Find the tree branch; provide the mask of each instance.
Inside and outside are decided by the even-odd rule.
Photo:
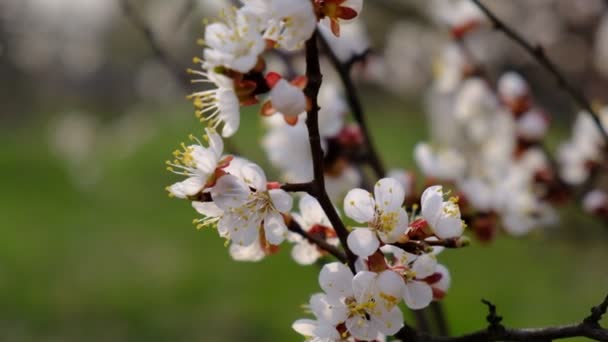
[[[314,185],[313,187],[313,182],[308,182],[306,183],[288,183],[281,185],[281,189],[287,192],[305,192],[311,194],[313,191]]]
[[[326,191],[325,185],[323,161],[323,151],[321,145],[321,139],[319,131],[318,116],[319,111],[318,96],[322,80],[317,42],[318,33],[316,31],[306,43],[306,75],[308,79],[308,83],[304,91],[307,97],[311,102],[311,108],[307,113],[306,125],[308,130],[309,139],[313,160],[314,179],[311,185],[310,194],[316,198],[332,224],[345,251],[349,266],[353,272],[355,271],[354,264],[357,258],[348,247],[347,243],[348,231],[341,220],[337,212]]]
[[[365,145],[367,157],[367,161],[374,171],[377,178],[381,178],[385,177],[386,171],[380,158],[374,146],[364,113],[363,108],[358,95],[353,81],[350,75],[352,65],[357,61],[365,57],[370,52],[368,51],[361,54],[353,56],[347,63],[342,63],[329,45],[326,39],[321,35],[319,35],[319,40],[330,61],[337,72],[345,89],[347,100],[351,109],[354,118],[360,127],[365,139]]]
[[[520,46],[542,66],[550,73],[554,76],[559,86],[582,108],[591,115],[595,123],[606,141],[608,141],[608,134],[605,128],[602,124],[598,114],[593,108],[590,101],[586,98],[584,94],[568,82],[565,77],[555,64],[549,59],[541,45],[531,43],[501,20],[479,0],[471,0],[487,17],[492,23],[495,29],[500,31]]]
[[[452,337],[442,336],[435,336],[422,332],[418,331],[407,325],[394,336],[404,341],[427,342],[475,342],[498,341],[546,341],[576,337],[586,337],[598,341],[608,341],[608,330],[601,327],[599,321],[606,312],[608,305],[608,295],[601,304],[593,308],[590,316],[584,319],[582,323],[551,327],[539,328],[516,329],[504,327],[501,323],[502,317],[498,316],[496,308],[492,303],[484,300],[484,304],[488,305],[489,311],[487,318],[489,326],[485,329],[459,336]]]

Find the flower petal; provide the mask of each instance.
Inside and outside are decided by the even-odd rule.
[[[348,309],[338,298],[332,297],[321,293],[317,293],[310,298],[310,306],[313,313],[320,321],[324,321],[335,326],[345,321],[348,316]]]
[[[215,186],[211,190],[211,194],[212,198],[218,207],[224,210],[227,210],[241,206],[246,202],[249,196],[250,190],[246,184],[243,181],[236,177],[231,175],[224,175],[217,181]]]
[[[379,247],[380,243],[374,231],[368,228],[357,228],[349,234],[347,241],[348,246],[355,255],[365,258],[373,254]]]
[[[312,225],[317,224],[329,227],[332,227],[325,213],[317,200],[312,196],[306,194],[300,199],[299,206],[300,212],[303,218]],[[311,227],[305,227],[306,229]]]
[[[376,203],[379,209],[385,212],[394,212],[402,207],[405,197],[405,192],[401,184],[396,180],[392,178],[382,178],[374,185],[374,194]]]
[[[434,232],[439,238],[444,239],[459,237],[463,234],[464,230],[464,226],[462,221],[460,217],[450,216],[441,216],[436,225],[432,227]]]
[[[353,291],[355,298],[358,303],[366,303],[370,301],[375,296],[376,292],[375,284],[376,282],[377,274],[373,272],[365,271],[361,271],[356,274],[353,278],[352,283]]]
[[[190,177],[185,180],[181,182],[176,183],[169,187],[169,192],[174,196],[178,198],[183,199],[189,196],[193,196],[200,192],[203,188],[205,184],[206,180],[200,177],[194,176],[195,177]]]
[[[230,212],[223,215],[218,224],[218,229],[227,229],[231,240],[236,244],[243,246],[248,246],[255,242],[259,235],[259,229],[263,218],[256,212],[252,212],[244,214],[245,216],[234,212]]]
[[[241,168],[241,174],[245,183],[249,186],[259,191],[265,191],[267,187],[267,180],[264,172],[257,164],[251,163],[246,165]]]
[[[209,140],[209,146],[210,148],[215,154],[218,158],[219,159],[223,153],[224,146],[223,141],[221,137],[216,131],[209,128],[205,129],[208,138]]]
[[[278,245],[283,242],[287,235],[287,228],[283,218],[281,214],[273,210],[264,217],[264,230],[266,239],[270,244],[274,245]]]
[[[295,245],[292,249],[291,254],[292,258],[300,265],[311,265],[317,261],[321,255],[317,249],[316,245],[311,244],[307,241],[303,240]]]
[[[360,223],[372,222],[375,214],[375,203],[374,199],[370,193],[362,189],[354,189],[349,191],[344,200],[344,208],[346,216]]]
[[[272,201],[275,208],[280,212],[286,213],[290,211],[293,205],[293,199],[291,195],[285,191],[281,189],[272,189],[268,191]]]
[[[264,252],[260,245],[259,240],[247,246],[242,246],[234,243],[230,245],[229,252],[232,258],[236,261],[256,262],[262,260],[265,256]]]
[[[436,222],[441,212],[443,203],[442,188],[441,186],[431,186],[424,191],[421,197],[421,214],[427,221],[431,225],[435,225]]]
[[[353,291],[352,284],[353,275],[349,268],[343,264],[338,262],[333,262],[323,266],[319,276],[319,283],[321,288],[330,296],[345,297],[352,295]]]
[[[222,215],[223,214],[223,210],[218,207],[214,202],[205,202],[193,201],[192,204],[193,208],[199,213],[205,216],[206,217],[218,217]]]
[[[430,304],[433,298],[432,288],[424,282],[420,281],[411,281],[406,283],[406,286],[404,287],[403,298],[406,305],[411,309],[416,310],[424,308]]]
[[[405,284],[403,278],[395,272],[390,270],[387,270],[380,273],[377,278],[376,281],[377,290],[380,298],[378,298],[377,302],[379,301],[385,305],[382,309],[387,311],[392,309],[396,304],[400,302],[403,294]]]
[[[396,306],[389,311],[381,311],[379,315],[371,315],[372,322],[377,329],[382,333],[388,336],[394,335],[403,327],[404,323],[403,315],[401,309]]]
[[[355,339],[363,341],[371,341],[375,339],[378,334],[378,330],[375,324],[368,320],[363,316],[356,315],[351,317],[346,320],[346,328]]]
[[[425,278],[435,273],[437,265],[437,260],[435,256],[431,254],[423,254],[418,257],[414,262],[412,266],[412,270],[415,274],[416,278],[421,279]]]

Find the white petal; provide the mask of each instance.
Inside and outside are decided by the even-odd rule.
[[[423,193],[421,197],[421,214],[427,221],[430,225],[434,225],[438,218],[441,213],[443,202],[443,198],[441,190],[441,186],[433,186],[426,189]]]
[[[363,341],[371,341],[375,339],[378,334],[378,330],[375,324],[361,316],[356,315],[356,316],[346,319],[346,328],[355,339]]]
[[[299,319],[292,324],[292,329],[293,329],[298,333],[306,337],[314,337],[316,336],[314,332],[317,327],[317,321],[309,319]]]
[[[356,274],[353,278],[352,283],[353,291],[355,298],[358,303],[365,303],[369,301],[373,298],[376,293],[375,285],[377,274],[373,272],[365,271],[361,271]]]
[[[259,191],[265,191],[267,186],[267,180],[264,172],[257,164],[251,163],[246,165],[241,168],[241,174],[245,183],[249,186]]]
[[[317,318],[332,325],[336,325],[342,323],[348,316],[348,310],[342,302],[336,298],[321,293],[317,293],[310,298],[310,306],[312,311]]]
[[[417,258],[414,262],[412,266],[412,270],[415,274],[416,278],[423,279],[430,276],[436,272],[437,260],[435,256],[431,254],[423,254]]]
[[[370,193],[362,189],[354,189],[349,191],[344,200],[344,208],[346,216],[360,223],[364,223],[373,221],[375,210],[375,203],[374,199]]]
[[[300,334],[306,337],[317,337],[323,339],[338,340],[340,337],[339,333],[336,328],[324,322],[307,319],[300,319],[293,323],[292,326],[293,329]]]
[[[223,214],[223,210],[218,207],[214,202],[204,202],[194,201],[193,200],[192,205],[197,212],[205,216],[206,217],[218,217],[222,215]]]
[[[393,243],[399,240],[407,231],[409,222],[408,215],[404,208],[399,208],[397,212],[383,213],[382,217],[387,217],[384,215],[398,215],[396,220],[391,219],[383,222],[383,229],[379,230],[378,234],[381,240],[386,243]]]
[[[248,213],[244,217],[239,214],[230,212],[223,215],[218,224],[223,230],[224,226],[228,230],[230,237],[234,244],[237,244],[243,246],[248,246],[255,242],[258,238],[259,230],[262,220],[258,213],[254,212]]]
[[[355,228],[349,235],[347,241],[348,246],[355,255],[365,258],[373,254],[379,247],[380,243],[374,231],[368,228]]]
[[[209,140],[209,146],[218,158],[223,154],[224,145],[221,136],[214,130],[209,129],[211,128],[206,128],[206,133]]]
[[[377,205],[380,210],[387,212],[393,212],[398,210],[402,205],[404,201],[405,197],[405,192],[401,184],[396,180],[392,178],[383,178],[378,181],[375,185],[374,190],[375,200]]]
[[[292,257],[298,264],[303,265],[310,265],[317,261],[321,255],[317,249],[316,245],[311,244],[307,241],[301,241],[295,245],[292,249],[291,253]]]
[[[192,149],[191,155],[196,165],[196,169],[202,174],[205,180],[214,172],[217,167],[219,156],[216,155],[213,150],[209,149],[196,145]]]
[[[432,285],[432,287],[436,288],[444,292],[448,291],[451,285],[451,276],[448,269],[443,265],[439,264],[438,264],[436,268],[436,272],[440,273],[442,276],[440,280]]]
[[[241,246],[237,244],[231,244],[229,250],[230,255],[235,261],[239,261],[256,262],[261,260],[266,256],[260,245],[259,240],[247,246]]]
[[[195,195],[200,192],[203,188],[205,184],[206,180],[205,180],[200,177],[194,176],[196,177],[190,177],[183,181],[174,184],[169,188],[169,192],[174,196],[182,199],[191,196]]]
[[[352,295],[353,292],[352,287],[352,283],[353,275],[349,268],[343,264],[338,262],[333,262],[323,266],[319,276],[319,283],[321,288],[329,295],[339,297],[344,297]]]
[[[325,213],[320,205],[316,199],[310,195],[306,194],[301,199],[299,203],[299,207],[301,215],[305,218],[305,220],[313,225],[318,224],[326,226],[331,227]]]
[[[250,193],[250,190],[244,182],[235,176],[229,175],[224,175],[217,181],[215,186],[211,190],[211,196],[218,207],[225,210],[238,207],[244,204],[248,198]]]
[[[399,330],[403,327],[404,323],[403,315],[399,307],[394,307],[389,311],[383,311],[378,315],[373,315],[371,316],[374,326],[382,333],[389,336],[396,334]]]
[[[268,242],[273,245],[278,245],[283,242],[287,235],[287,228],[285,224],[284,220],[281,214],[273,210],[265,216],[263,224],[264,226],[265,236]]]
[[[270,93],[270,99],[273,106],[278,112],[287,116],[296,116],[302,113],[306,110],[306,97],[301,89],[291,84],[282,78],[273,88]]]
[[[433,298],[432,288],[424,282],[418,281],[411,281],[406,283],[403,294],[403,298],[407,306],[411,309],[416,310],[424,308],[428,306],[431,302]]]
[[[383,300],[385,306],[383,309],[387,310],[391,310],[401,299],[403,294],[405,284],[403,278],[395,272],[390,270],[380,272],[376,280],[377,290],[380,296],[379,300]]]
[[[460,217],[448,216],[440,217],[437,223],[433,228],[435,234],[440,238],[445,239],[459,237],[463,234],[464,230],[464,226],[462,221]]]
[[[273,204],[276,209],[281,212],[285,213],[290,211],[293,205],[293,199],[291,195],[285,191],[281,189],[273,189],[268,191],[271,198]]]

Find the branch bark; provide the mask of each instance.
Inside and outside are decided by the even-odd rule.
[[[344,224],[341,220],[328,195],[325,186],[323,159],[323,151],[321,145],[321,139],[319,131],[318,116],[319,111],[318,96],[322,80],[319,58],[319,51],[317,43],[318,34],[316,31],[306,43],[306,75],[308,79],[308,83],[304,91],[307,97],[311,102],[311,108],[307,113],[306,127],[307,126],[312,155],[314,180],[311,184],[310,194],[317,199],[332,224],[345,251],[349,266],[354,273],[355,271],[354,265],[357,258],[348,247],[347,242],[347,238],[349,233]]]
[[[356,88],[350,74],[352,66],[355,62],[365,57],[370,51],[366,51],[359,55],[355,55],[346,63],[342,63],[329,45],[326,39],[321,35],[319,35],[319,40],[330,61],[337,72],[345,89],[346,96],[354,118],[360,127],[365,139],[365,146],[367,154],[367,161],[374,171],[377,178],[382,178],[386,176],[386,171],[373,143],[369,129],[364,113],[363,107],[358,95]]]
[[[486,16],[492,23],[495,29],[504,33],[509,38],[520,46],[544,68],[553,75],[559,86],[582,108],[591,115],[595,123],[606,141],[608,142],[608,134],[605,127],[602,124],[599,115],[593,108],[590,101],[585,96],[585,95],[574,86],[568,82],[566,78],[556,65],[550,59],[546,54],[542,46],[538,44],[533,44],[528,41],[522,36],[496,16],[493,12],[478,0],[471,0]]]
[[[608,295],[601,304],[591,309],[592,313],[580,323],[552,327],[517,329],[504,327],[501,323],[502,317],[497,315],[496,307],[492,304],[484,300],[484,304],[488,305],[489,309],[489,313],[487,319],[489,325],[487,328],[471,333],[453,337],[443,336],[434,336],[417,330],[407,325],[394,336],[404,341],[425,342],[476,342],[499,341],[548,341],[576,337],[584,337],[598,341],[608,341],[608,330],[601,327],[599,322],[605,313],[608,306]]]

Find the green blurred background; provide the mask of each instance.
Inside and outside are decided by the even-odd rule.
[[[0,215],[2,219],[0,245],[0,341],[301,341],[289,326],[295,319],[305,316],[300,306],[317,290],[317,268],[297,266],[289,258],[289,248],[257,264],[234,263],[216,232],[208,230],[197,231],[191,223],[196,214],[186,202],[169,199],[163,188],[177,179],[164,168],[164,161],[188,134],[202,131],[189,105],[164,77],[155,89],[173,89],[168,100],[160,101],[157,95],[137,96],[132,85],[121,87],[122,82],[133,76],[133,67],[152,62],[140,36],[118,17],[118,23],[104,36],[111,52],[103,70],[96,70],[92,81],[76,81],[56,71],[23,71],[3,53],[0,68],[2,111],[0,118]],[[475,242],[466,249],[443,252],[440,259],[452,272],[453,285],[445,301],[451,332],[460,333],[483,327],[486,308],[479,302],[482,297],[494,302],[510,327],[533,327],[578,321],[608,293],[608,273],[606,269],[608,230],[582,215],[574,206],[561,209],[562,225],[520,240],[501,236],[488,246]],[[376,142],[388,166],[413,168],[412,148],[417,141],[426,138],[425,118],[416,94],[409,94],[405,107],[400,97],[363,88],[365,106]],[[233,141],[243,155],[263,165],[268,165],[259,145],[263,129],[254,111],[243,113],[243,126]],[[4,51],[11,52],[12,44],[20,35],[4,27],[2,33]],[[568,120],[561,120],[554,129],[553,138],[565,136]],[[175,52],[176,56],[187,55],[193,46]],[[184,35],[194,40],[193,30],[184,29]]]

